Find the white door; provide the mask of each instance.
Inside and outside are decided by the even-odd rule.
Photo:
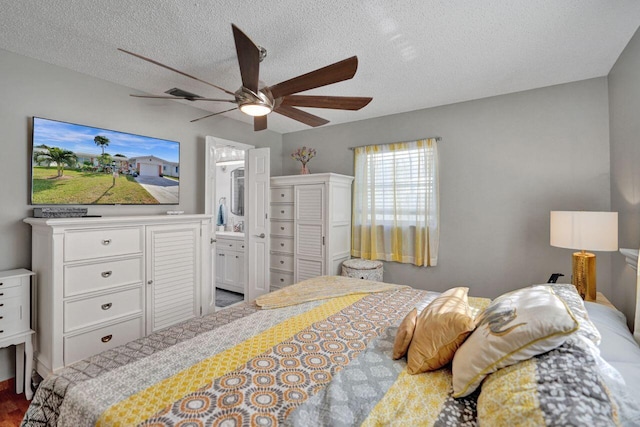
[[[147,287],[147,320],[146,324],[147,334],[194,317],[200,315],[200,265],[198,261],[200,257],[200,224],[184,224],[160,225],[147,227],[146,245],[147,251],[146,269]]]
[[[325,220],[324,216],[325,194],[325,184],[312,184],[295,186],[295,272],[294,283],[325,274]]]
[[[216,250],[215,217],[210,228],[212,235],[204,237],[210,242],[210,251],[208,255],[211,261],[209,262],[210,268],[209,280],[208,283],[202,283],[202,315],[215,312],[215,281],[219,274],[217,274],[217,267],[219,262],[216,255]],[[207,135],[205,147],[205,214],[215,215],[216,210],[215,203],[215,195],[216,187],[215,183],[216,173],[216,159],[215,155],[216,139]]]
[[[269,292],[270,277],[269,272],[270,222],[268,215],[270,202],[270,152],[269,148],[247,150],[245,160],[246,177],[245,184],[245,220],[246,262],[247,270],[245,290],[245,300],[251,301],[261,295]]]

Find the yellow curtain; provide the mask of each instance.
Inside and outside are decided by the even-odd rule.
[[[359,147],[355,149],[355,171],[352,228],[352,256],[367,259],[393,261],[421,266],[433,266],[437,265],[439,233],[439,198],[437,142],[432,138],[418,141]]]

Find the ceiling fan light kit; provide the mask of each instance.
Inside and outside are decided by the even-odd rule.
[[[245,87],[241,87],[236,93],[236,101],[239,106],[240,111],[250,116],[256,117],[265,116],[273,111],[275,103],[268,88],[263,89],[255,93]]]
[[[242,85],[236,92],[232,92],[196,77],[156,61],[123,49],[118,50],[216,88],[232,96],[236,99],[221,99],[207,98],[174,88],[166,92],[173,96],[130,95],[141,98],[164,99],[186,99],[190,101],[209,101],[235,103],[237,107],[191,120],[193,122],[238,109],[242,112],[254,118],[254,131],[267,129],[267,115],[274,112],[313,127],[324,125],[329,121],[295,107],[320,108],[357,111],[371,102],[371,97],[359,97],[299,95],[294,94],[352,79],[357,69],[358,61],[355,56],[271,86],[264,85],[259,79],[259,64],[266,56],[266,50],[252,42],[239,28],[232,24],[233,33],[242,81]]]

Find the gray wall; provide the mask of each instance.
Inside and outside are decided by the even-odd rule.
[[[469,286],[471,295],[493,297],[506,291],[535,283],[544,283],[552,272],[563,272],[568,283],[571,279],[571,250],[551,247],[549,243],[549,211],[554,210],[610,210],[610,201],[608,103],[607,80],[603,77],[589,80],[334,126],[287,134],[283,138],[283,174],[298,174],[299,164],[286,156],[300,146],[315,147],[319,153],[309,164],[312,173],[324,172],[353,173],[353,154],[347,147],[369,144],[413,140],[430,136],[440,136],[441,222],[439,262],[437,267],[425,268],[390,262],[384,264],[385,281],[433,290],[444,290],[453,286]],[[598,253],[598,287],[606,294],[610,294],[610,253]]]
[[[637,32],[625,49],[612,69],[608,77],[609,85],[610,120],[611,172],[611,198],[612,210],[619,211],[619,247],[636,249],[640,247],[640,119],[637,115],[640,111],[640,32]],[[632,325],[636,298],[636,273],[625,264],[623,256],[614,257],[612,280],[613,295],[612,302],[626,314],[629,325]]]
[[[90,207],[89,214],[112,215],[160,214],[170,210],[182,210],[188,213],[204,213],[204,170],[205,136],[210,135],[262,147],[271,147],[271,168],[276,174],[281,170],[282,136],[271,131],[253,132],[252,126],[221,116],[192,123],[188,121],[208,113],[174,101],[153,102],[137,100],[130,97],[131,89],[8,52],[0,49],[0,93],[2,97],[0,104],[0,145],[2,152],[2,166],[0,170],[0,270],[24,267],[29,269],[31,262],[30,227],[21,221],[32,213],[29,204],[30,132],[30,117],[36,116],[179,141],[181,145],[180,206],[116,206]],[[0,381],[13,376],[13,361],[6,348],[0,351]]]

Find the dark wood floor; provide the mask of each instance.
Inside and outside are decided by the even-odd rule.
[[[17,395],[15,393],[14,379],[0,383],[0,427],[10,427],[19,426],[30,402],[25,397],[24,393]]]

